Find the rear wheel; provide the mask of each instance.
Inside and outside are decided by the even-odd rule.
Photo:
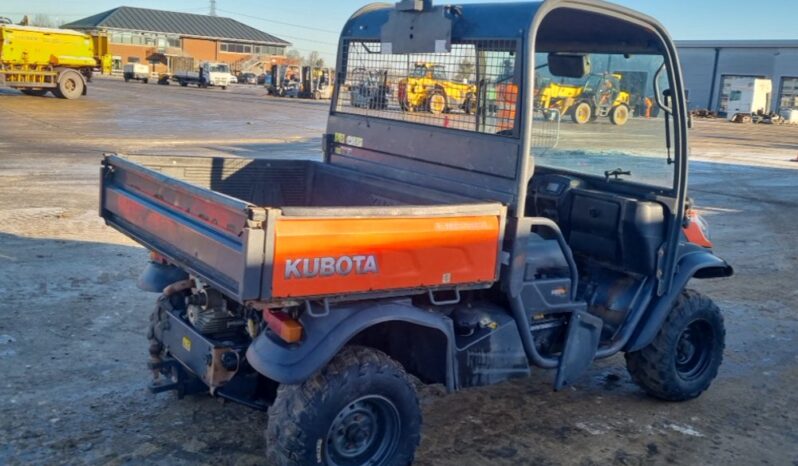
[[[612,124],[619,126],[625,125],[630,117],[629,107],[624,104],[620,104],[612,109],[609,116]]]
[[[588,123],[593,115],[593,110],[591,106],[588,102],[583,101],[578,103],[577,103],[572,113],[572,120],[577,124],[582,125]]]
[[[466,97],[463,104],[463,109],[466,114],[475,114],[477,110],[477,101],[476,97],[473,93],[469,93]]]
[[[655,398],[672,401],[682,401],[695,398],[708,388],[716,376],[723,357],[725,330],[723,318],[719,309],[709,298],[691,290],[686,290],[679,297],[655,339],[646,347],[638,351],[626,354],[627,368],[634,381]]]
[[[63,72],[59,75],[57,88],[55,88],[55,92],[58,97],[66,99],[78,99],[83,93],[85,85],[83,79],[79,73],[73,70],[68,70]]]
[[[270,410],[266,433],[268,465],[291,466],[321,464],[333,466],[356,465],[406,465],[411,463],[420,438],[421,415],[414,386],[400,365],[382,352],[369,348],[353,346],[344,349],[323,369],[300,385],[284,385],[279,388],[275,402]]]
[[[439,90],[434,90],[431,94],[428,99],[428,108],[429,112],[436,115],[444,113],[447,109],[447,101],[446,96],[443,91]]]

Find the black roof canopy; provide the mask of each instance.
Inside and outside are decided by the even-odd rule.
[[[178,34],[184,36],[188,36],[229,40],[283,46],[291,45],[290,43],[277,37],[244,24],[231,18],[123,6],[63,25],[62,28],[75,29],[99,29],[103,28]]]

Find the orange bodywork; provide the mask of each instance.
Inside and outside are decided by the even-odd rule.
[[[425,287],[433,288],[476,283],[491,283],[496,280],[502,219],[500,215],[480,215],[474,216],[369,217],[357,218],[300,218],[282,217],[276,222],[272,298],[283,298],[319,296]]]
[[[712,248],[713,246],[712,242],[707,238],[699,223],[704,221],[696,212],[691,210],[687,214],[689,221],[683,229],[683,232],[688,242],[707,248]]]
[[[508,84],[500,84],[496,86],[497,114],[497,130],[509,130],[513,128],[515,124],[517,102],[518,98],[518,85],[510,83]]]

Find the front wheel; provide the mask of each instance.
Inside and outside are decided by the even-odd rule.
[[[618,126],[622,126],[626,124],[629,119],[630,113],[629,107],[624,104],[620,104],[612,109],[610,113],[610,119],[611,123]]]
[[[382,352],[369,348],[353,346],[345,348],[324,368],[300,385],[283,385],[278,390],[276,399],[269,412],[268,426],[266,432],[268,464],[279,466],[322,465],[332,466],[355,465],[406,465],[411,463],[420,439],[421,415],[415,388],[401,366]]]
[[[435,115],[439,115],[447,111],[448,107],[446,94],[441,90],[434,90],[428,98],[427,107],[429,112]]]
[[[652,396],[669,401],[683,401],[695,398],[708,388],[716,376],[723,357],[725,342],[725,328],[722,314],[712,300],[692,290],[686,290],[678,298],[658,334],[650,344],[641,350],[626,354],[627,368],[634,381]]]

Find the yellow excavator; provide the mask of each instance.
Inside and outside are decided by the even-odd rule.
[[[439,114],[448,112],[455,108],[459,108],[470,114],[474,112],[476,108],[477,85],[453,81],[448,78],[444,66],[420,62],[415,65],[409,76],[398,83],[398,99],[403,111],[415,111],[424,110],[434,114]]]
[[[550,82],[538,90],[536,106],[551,117],[555,111],[562,115],[569,115],[576,124],[582,125],[601,117],[608,117],[613,124],[620,126],[626,124],[630,116],[630,104],[631,96],[628,91],[621,90],[621,82],[623,75],[619,73],[590,74],[583,85],[578,85]]]

